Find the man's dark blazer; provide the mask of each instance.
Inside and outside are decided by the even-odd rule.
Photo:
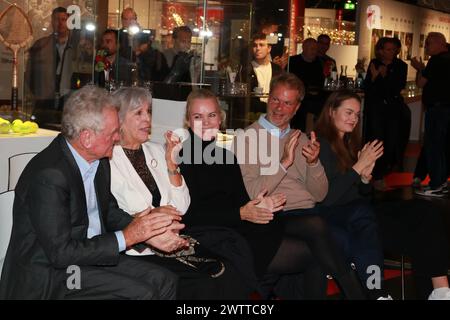
[[[63,64],[60,82],[61,88],[57,87],[58,82],[56,76],[57,58],[56,39],[53,34],[37,40],[29,50],[29,57],[27,64],[25,79],[34,99],[39,100],[47,100],[55,98],[55,92],[60,89],[70,90],[72,76],[74,72],[78,72],[76,60],[79,53],[79,45],[80,33],[76,31],[71,31],[66,48],[63,55]]]
[[[102,229],[102,234],[87,240],[88,220],[85,195],[81,174],[63,136],[59,135],[49,146],[31,160],[22,173],[15,190],[15,198],[13,210],[13,228],[0,283],[0,299],[54,299],[63,298],[66,291],[67,267],[71,265],[86,266],[103,266],[116,265],[119,260],[118,242],[113,232],[125,228],[131,221],[132,217],[119,209],[115,200],[110,191],[110,168],[108,159],[101,160],[94,180]]]
[[[302,55],[300,54],[289,57],[288,71],[294,74],[303,81],[307,95],[310,88],[315,90],[323,88],[324,80],[323,68],[321,63],[319,59],[317,59],[312,62],[308,62],[304,60]]]

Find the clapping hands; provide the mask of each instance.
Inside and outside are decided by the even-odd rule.
[[[317,141],[315,132],[311,130],[311,138],[309,142],[305,145],[303,146],[302,150],[302,154],[306,159],[307,164],[312,165],[316,164],[318,160],[320,151],[320,143]]]
[[[300,130],[293,130],[287,141],[285,145],[283,154],[280,162],[283,167],[287,170],[293,163],[295,159],[295,150],[298,145],[301,134]],[[307,164],[312,165],[316,164],[318,160],[320,151],[320,144],[317,140],[315,132],[311,130],[311,137],[310,141],[302,147],[302,154],[306,159]]]
[[[373,82],[380,74],[383,77],[385,77],[387,73],[387,68],[385,65],[381,65],[377,68],[374,63],[371,63],[370,65],[370,69],[372,77],[371,78]]]
[[[352,168],[366,181],[370,181],[372,178],[372,171],[375,165],[376,160],[382,156],[384,151],[383,142],[378,140],[374,140],[374,141],[366,143],[358,154],[358,160]]]

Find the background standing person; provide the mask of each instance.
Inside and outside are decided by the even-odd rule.
[[[133,8],[129,7],[123,10],[121,14],[121,19],[122,27],[119,31],[118,38],[119,48],[119,52],[120,56],[121,56],[129,61],[134,62],[136,61],[136,54],[135,50],[137,49],[136,41],[136,37],[139,33],[140,29],[133,30],[133,28],[140,28],[137,19],[137,14]]]
[[[120,55],[119,56],[118,47],[118,30],[108,29],[104,31],[101,40],[101,49],[106,51],[106,55],[104,63],[104,70],[98,71],[95,72],[96,83],[100,83],[102,87],[101,82],[99,79],[102,72],[104,77],[104,71],[108,72],[108,80],[113,80],[118,84],[122,83],[123,85],[127,86],[131,85],[132,80],[131,73],[131,61]]]
[[[328,35],[324,34],[320,34],[317,39],[318,49],[318,57],[322,64],[323,69],[324,73],[324,76],[327,77],[331,76],[331,72],[333,71],[337,73],[337,65],[335,59],[334,59],[328,55],[327,54],[328,51],[330,47],[331,42],[331,38]]]
[[[169,73],[164,81],[168,83],[183,82],[198,82],[199,78],[199,73],[198,58],[191,49],[192,39],[192,30],[187,26],[175,27],[172,34],[173,40],[173,47],[168,49],[163,52],[169,67]]]
[[[302,102],[302,106],[292,120],[292,127],[306,132],[306,119],[308,113],[312,113],[316,119],[319,116],[326,97],[323,95],[324,75],[322,65],[318,57],[318,45],[316,40],[312,38],[306,38],[303,42],[302,46],[303,50],[301,54],[289,57],[289,72],[293,73],[304,83],[305,89],[305,96]]]
[[[263,91],[257,92],[268,94],[270,87],[270,83],[273,77],[275,77],[284,71],[279,66],[272,62],[270,57],[271,47],[263,33],[253,35],[252,45],[253,59],[248,67],[248,73],[246,82],[250,85],[250,92],[255,92],[255,88],[258,88]],[[267,110],[266,109],[267,98],[260,98],[258,103],[254,106],[258,112]]]
[[[79,34],[69,30],[67,26],[67,20],[69,16],[66,9],[62,7],[57,7],[52,11],[51,22],[53,33],[50,35],[37,40],[29,50],[29,58],[27,66],[27,81],[34,100],[34,113],[39,124],[50,123],[60,123],[61,119],[60,113],[55,112],[56,110],[61,111],[65,101],[68,97],[71,91],[71,80],[73,72],[74,60],[76,60],[76,52]]]
[[[384,190],[385,186],[383,177],[395,168],[402,168],[403,155],[405,150],[406,145],[403,141],[402,136],[403,134],[401,129],[405,126],[398,124],[405,120],[403,116],[403,109],[405,106],[401,91],[406,86],[407,68],[407,64],[397,58],[398,48],[396,41],[391,38],[381,38],[376,45],[376,50],[379,56],[370,62],[364,83],[365,97],[365,107],[364,111],[365,123],[365,141],[371,141],[376,140],[383,141],[384,147],[384,154],[376,163],[373,174],[375,188],[379,190]]]
[[[423,62],[413,58],[410,63],[417,71],[417,76],[416,81],[417,85],[423,89],[422,101],[426,108],[425,119],[425,137],[424,146],[428,171],[429,171],[430,181],[428,186],[415,190],[415,193],[422,196],[437,197],[444,197],[448,192],[447,179],[448,175],[447,168],[446,150],[447,144],[446,139],[450,121],[450,90],[448,90],[448,76],[450,73],[450,54],[448,50],[446,40],[443,34],[435,32],[430,32],[425,41],[425,53],[431,56],[426,67]]]

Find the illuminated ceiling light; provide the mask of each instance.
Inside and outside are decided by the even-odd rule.
[[[279,8],[278,11],[283,12],[284,12],[284,9],[283,8]]]
[[[139,26],[135,25],[131,25],[128,29],[129,29],[129,33],[132,35],[134,35],[138,33],[139,33],[140,29]]]
[[[239,39],[240,39],[244,38],[240,35],[236,37]]]
[[[47,29],[48,28],[44,27],[43,26],[42,31],[47,31]]]
[[[213,34],[212,31],[208,30],[202,30],[201,32],[200,30],[199,36],[202,37],[208,37],[206,38],[212,37]]]
[[[198,33],[199,31],[199,27],[198,29],[197,27],[193,29],[193,33],[194,32]]]
[[[282,33],[278,33],[278,37],[282,37],[284,35]]]
[[[85,25],[85,29],[88,31],[92,31],[91,32],[96,30],[96,27],[94,23],[90,22]]]
[[[151,30],[147,29],[144,29],[142,32],[146,34],[151,34]]]

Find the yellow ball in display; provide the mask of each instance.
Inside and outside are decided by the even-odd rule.
[[[13,132],[16,133],[28,134],[31,133],[36,133],[39,128],[38,124],[35,122],[31,121],[27,121],[23,122],[21,119],[17,119],[15,120],[14,120],[11,126]]]
[[[24,122],[20,119],[15,119],[12,123],[13,126],[18,125],[20,125]]]
[[[31,133],[36,133],[39,128],[38,124],[35,122],[31,122]]]
[[[0,124],[0,133],[5,134],[9,133],[10,129],[11,129],[11,125],[10,125],[9,121],[1,121]]]
[[[21,132],[23,123],[22,120],[18,119],[17,119],[15,120],[14,120],[12,124],[12,128],[13,132],[18,133],[23,133]]]
[[[23,125],[18,126],[21,128],[19,129],[21,133],[30,133],[31,127],[31,122],[27,121],[23,123],[21,124]]]

